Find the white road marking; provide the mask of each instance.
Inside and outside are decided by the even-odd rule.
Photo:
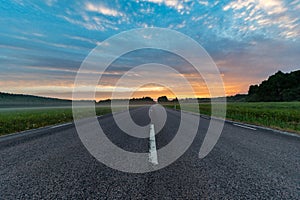
[[[233,125],[238,126],[244,128],[253,130],[257,130],[257,129],[250,127],[238,124],[233,123]]]
[[[156,147],[155,134],[154,125],[152,124],[150,124],[150,135],[149,140],[150,144],[149,153],[149,162],[153,164],[153,165],[157,165],[158,164],[157,151]]]
[[[72,123],[68,123],[66,124],[62,124],[50,127],[51,128],[56,128],[64,126],[71,124]]]

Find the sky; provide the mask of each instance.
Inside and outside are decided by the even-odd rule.
[[[247,93],[249,85],[259,83],[278,71],[288,72],[300,69],[300,0],[217,0],[209,1],[201,0],[197,1],[157,0],[120,1],[108,0],[97,1],[85,0],[80,1],[52,0],[13,0],[9,1],[0,0],[0,92],[29,94],[61,98],[72,98],[72,91],[76,74],[82,62],[95,47],[105,40],[119,33],[136,28],[158,27],[172,29],[187,35],[199,43],[210,55],[218,67],[224,82],[227,96],[239,93]],[[106,75],[104,80],[97,88],[96,100],[109,98],[111,93],[115,87],[115,82],[128,67],[154,61],[165,64],[173,65],[182,72],[189,71],[186,75],[197,90],[196,94],[200,97],[210,96],[203,82],[185,61],[170,53],[148,49],[126,55],[115,61]],[[135,97],[150,96],[156,98],[162,94],[173,95],[167,88],[151,83],[133,93]],[[184,87],[181,94],[184,96]],[[162,79],[158,74],[157,78]]]

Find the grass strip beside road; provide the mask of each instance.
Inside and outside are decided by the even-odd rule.
[[[20,109],[8,109],[0,110],[0,135],[1,135],[28,130],[46,126],[51,125],[59,124],[73,121],[72,108],[68,108],[64,107],[63,108],[56,107],[52,108],[42,108]],[[111,109],[108,107],[96,107],[96,115],[103,115],[109,113],[111,113]],[[83,111],[82,116],[85,116]]]
[[[300,133],[300,102],[271,102],[249,103],[231,103],[227,103],[227,111],[226,118],[235,121],[258,125],[286,131]],[[57,107],[51,108],[38,108],[16,109],[0,109],[0,135],[23,131],[41,127],[69,122],[73,121],[72,109],[64,107],[61,108]],[[211,107],[210,103],[200,103],[199,106],[201,114],[211,115]],[[96,107],[96,115],[103,115],[111,112],[110,107]],[[196,112],[195,105],[189,105],[186,110],[189,111]],[[174,108],[174,105],[164,105],[170,108]],[[82,112],[82,117],[86,116],[84,112]],[[180,109],[179,104],[175,108]]]
[[[285,131],[300,133],[300,102],[238,102],[240,103],[229,102],[227,105],[227,109],[226,118],[234,121],[263,126]],[[200,103],[199,105],[200,113],[206,115],[211,115],[211,103]],[[197,112],[194,105],[190,105],[190,110],[189,106],[185,106],[187,111]],[[174,105],[168,105],[169,108],[174,108]],[[180,106],[177,105],[176,108],[180,110]]]

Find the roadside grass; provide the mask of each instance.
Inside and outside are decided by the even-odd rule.
[[[235,121],[241,122],[268,127],[280,130],[288,131],[293,132],[300,133],[300,102],[237,102],[239,103],[232,102],[227,103],[226,118]],[[200,113],[206,115],[211,115],[211,103],[200,103],[199,105]],[[187,105],[185,110],[195,112],[197,112],[197,107],[195,110],[195,105]],[[169,108],[174,108],[174,105],[168,105]],[[176,105],[176,109],[180,109],[180,105]]]
[[[64,107],[62,108],[56,107],[51,108],[41,108],[17,109],[6,109],[0,110],[0,135],[4,135],[7,134],[36,128],[63,123],[69,122],[73,121],[72,108],[68,108]],[[111,113],[111,109],[108,107],[96,107],[96,114],[99,115],[105,115],[103,114]],[[80,113],[82,117],[87,117],[86,113],[83,108],[82,114]]]
[[[300,102],[269,102],[249,103],[243,102],[235,103],[231,102],[227,104],[227,109],[226,118],[235,121],[243,122],[256,125],[259,125],[292,132],[300,133]],[[38,108],[16,109],[0,109],[0,135],[2,135],[31,129],[73,121],[72,111],[71,107],[55,107],[51,108]],[[211,115],[211,107],[210,103],[199,103],[200,114]],[[103,115],[112,112],[109,106],[98,106],[96,109],[96,115]],[[195,112],[197,112],[197,104],[193,104],[185,106],[185,110]],[[79,113],[81,117],[87,117],[88,115],[83,108],[82,114],[80,110]],[[174,104],[163,105],[170,108],[174,108]],[[176,105],[176,109],[180,109],[180,105]],[[126,108],[120,107],[120,111]]]

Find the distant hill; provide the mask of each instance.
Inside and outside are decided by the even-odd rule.
[[[30,106],[70,106],[72,101],[71,100],[67,100],[54,98],[43,97],[30,95],[16,94],[4,93],[0,92],[0,107],[23,107]]]
[[[72,105],[72,101],[63,99],[44,97],[31,95],[17,94],[6,93],[0,92],[0,108],[23,107],[38,107],[65,106],[70,106]],[[129,100],[130,104],[155,104],[154,100],[150,97],[144,97],[142,98],[133,98]],[[101,100],[96,104],[102,105],[111,104],[111,99],[106,99],[108,100]],[[128,100],[124,99],[120,100],[115,100],[115,102],[119,102],[121,103],[128,102]],[[83,100],[79,102],[84,102],[88,100]]]
[[[275,101],[273,102],[282,101],[300,101],[300,70],[299,70],[289,73],[284,73],[280,71],[271,76],[260,84],[258,85],[251,85],[249,88],[248,94],[247,101],[259,101],[266,102]]]

